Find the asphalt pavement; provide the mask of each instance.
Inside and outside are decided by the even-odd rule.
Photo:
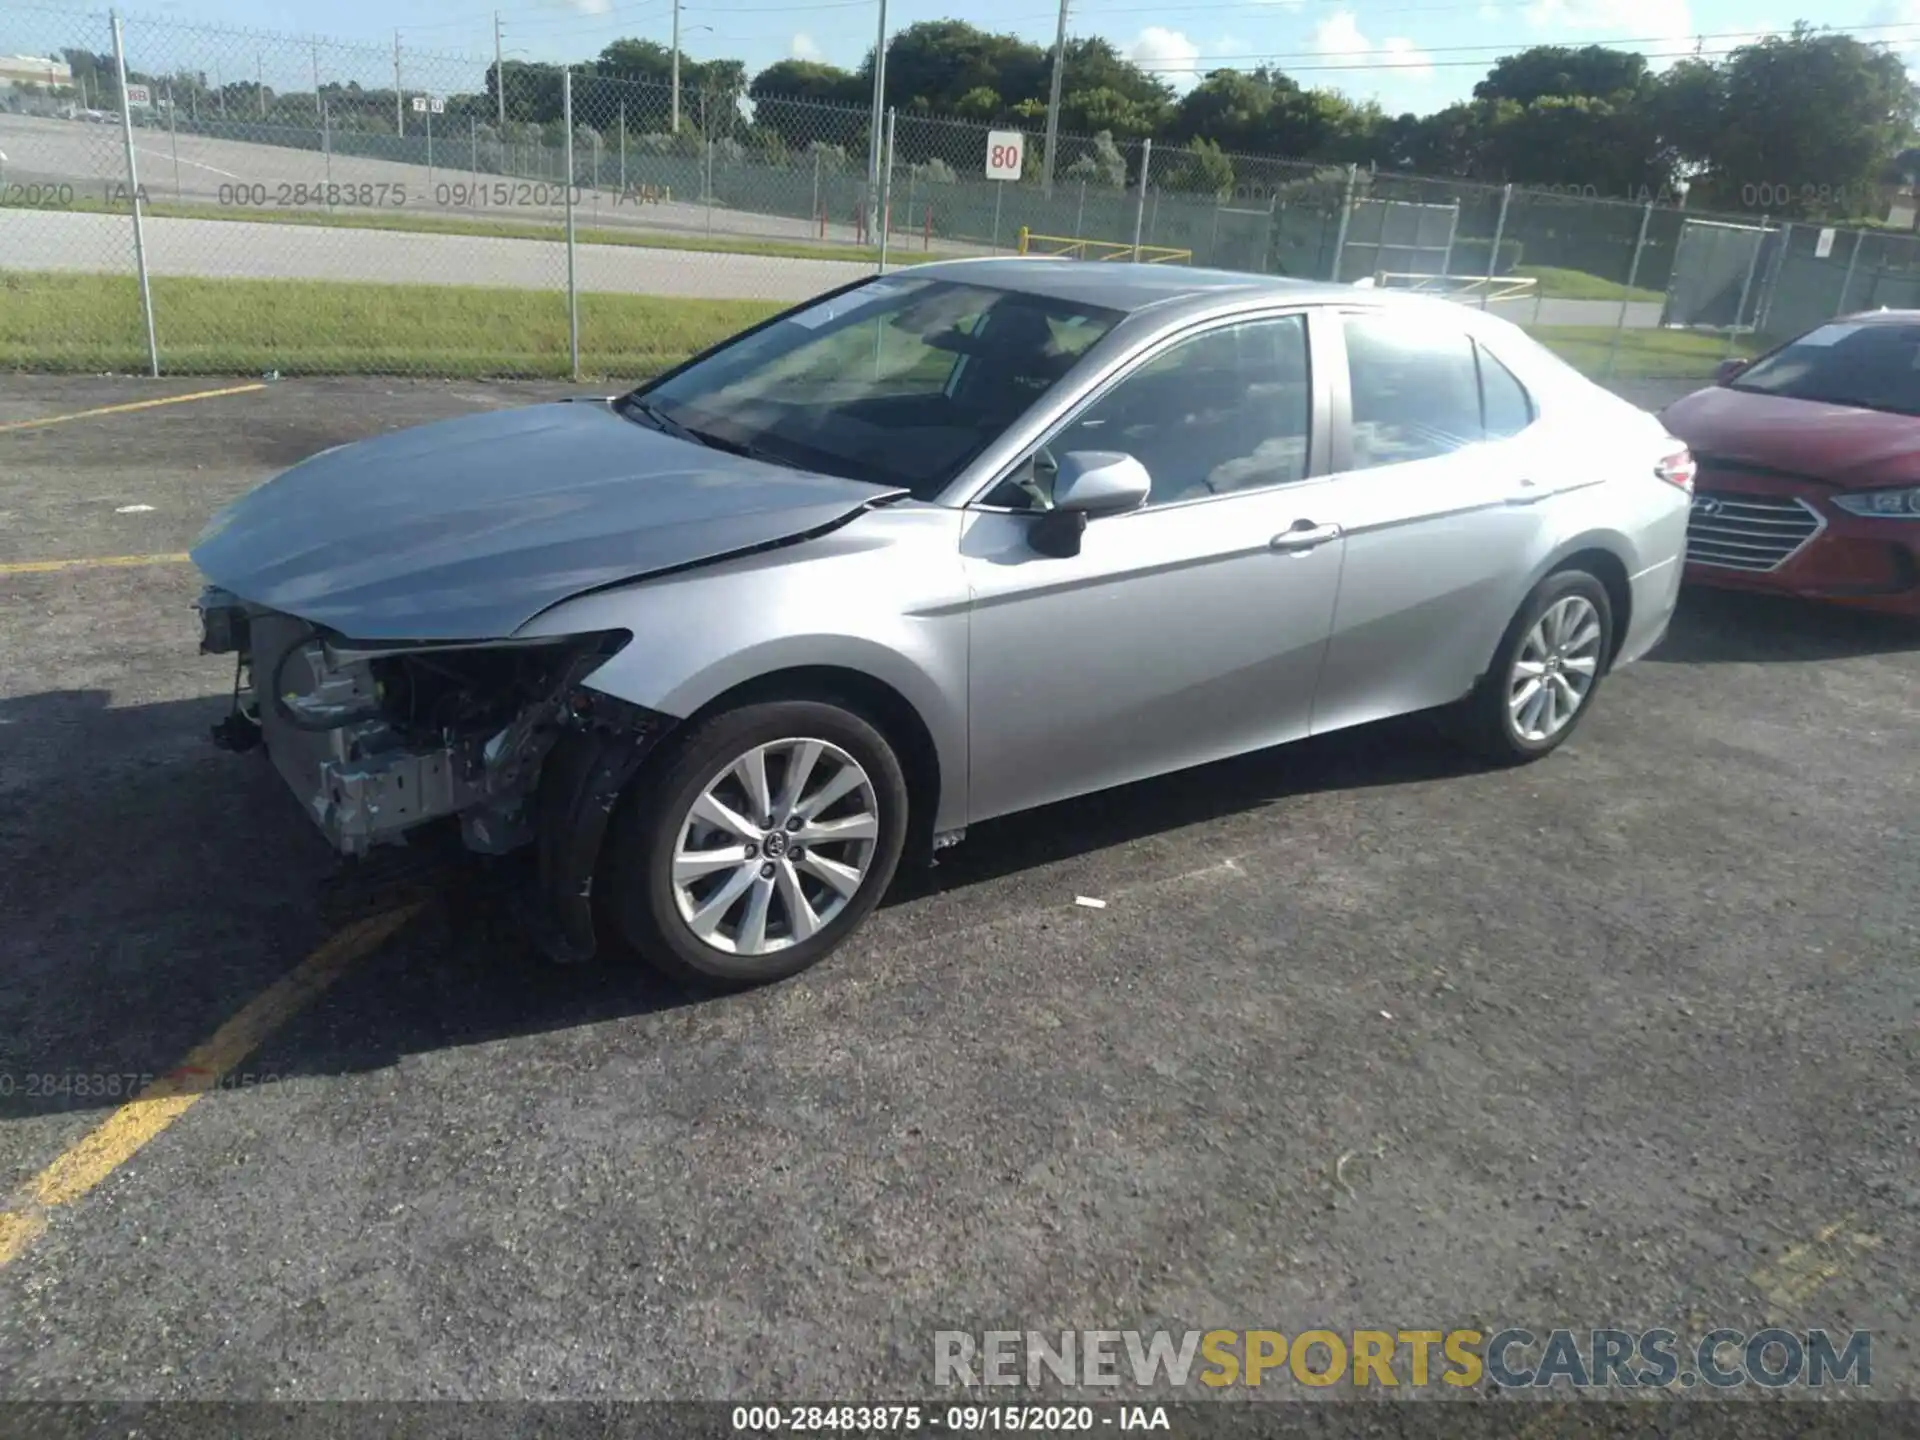
[[[19,423],[213,388],[209,383],[12,377],[0,390],[0,1192],[46,1200],[43,1225],[0,1261],[0,1393],[9,1398],[927,1397],[936,1330],[1521,1326],[1834,1327],[1875,1332],[1873,1393],[1916,1399],[1912,1342],[1920,1237],[1920,860],[1920,631],[1841,612],[1690,591],[1665,645],[1606,684],[1594,713],[1561,753],[1523,770],[1481,770],[1414,722],[1370,727],[980,827],[930,876],[906,882],[847,949],[794,982],[727,1000],[689,998],[618,962],[561,970],[532,957],[464,868],[436,876],[391,938],[339,950],[328,851],[268,765],[208,745],[233,675],[196,651],[192,568],[175,560],[216,506],[315,449],[401,425],[561,392],[520,386],[314,379],[35,427]],[[272,1014],[229,1082],[176,1115],[144,1115],[78,1151],[119,1106],[104,1077],[169,1073]]]

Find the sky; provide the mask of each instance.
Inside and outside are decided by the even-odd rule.
[[[1183,90],[1214,68],[1275,64],[1304,83],[1377,100],[1393,112],[1425,113],[1467,96],[1496,57],[1531,45],[1604,43],[1646,52],[1658,67],[1696,51],[1713,56],[1805,18],[1899,48],[1920,76],[1920,0],[1873,0],[1865,6],[1840,0],[1520,0],[1071,0],[1069,33],[1100,35]],[[396,26],[404,49],[492,58],[494,10],[485,0],[331,0],[325,6],[288,0],[138,0],[127,9],[129,35],[164,35],[187,51],[233,55],[233,69],[304,70],[302,48],[272,37],[320,36],[391,50]],[[743,58],[750,73],[782,58],[799,57],[854,68],[874,42],[879,0],[681,0],[682,50],[691,56]],[[674,0],[498,0],[506,56],[551,61],[588,58],[617,37],[669,40]],[[888,0],[888,31],[919,21],[953,17],[1051,46],[1057,9],[1034,0]],[[0,7],[0,52],[50,47],[79,7],[61,11],[56,0],[9,0]],[[180,28],[202,24],[252,33],[193,37]],[[269,85],[295,89],[294,76],[266,75]],[[450,76],[456,67],[443,63],[417,68]]]

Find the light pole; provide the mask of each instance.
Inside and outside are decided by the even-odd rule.
[[[887,13],[887,0],[879,0],[876,42],[874,52],[874,79],[870,123],[867,209],[869,238],[881,218],[878,213],[881,168],[880,153],[882,145],[885,86]]]
[[[504,97],[504,78],[501,23],[499,13],[496,9],[494,17],[495,61],[495,84],[497,104],[497,121],[503,136],[506,119]]]
[[[680,71],[682,27],[680,21],[680,0],[673,0],[672,16],[671,69],[671,114],[670,133],[677,135],[680,128],[681,104],[681,86]],[[704,24],[685,27],[686,34],[701,31],[712,33],[712,27]]]
[[[1060,0],[1050,85],[1044,153],[1044,197],[1051,198],[1054,179],[1059,110],[1061,101],[1064,65],[1064,50],[1068,12],[1068,0]]]

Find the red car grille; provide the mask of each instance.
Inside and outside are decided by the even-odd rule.
[[[1775,571],[1824,529],[1824,521],[1813,508],[1794,498],[1707,491],[1698,491],[1693,499],[1688,528],[1687,557],[1688,563],[1755,572]]]

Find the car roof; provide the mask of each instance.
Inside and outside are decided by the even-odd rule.
[[[912,276],[988,286],[1133,314],[1148,307],[1190,302],[1209,304],[1235,298],[1258,300],[1274,298],[1290,302],[1353,300],[1381,293],[1345,285],[1199,267],[1146,263],[1066,260],[1055,257],[984,257],[928,263],[911,267]]]
[[[1911,325],[1920,324],[1920,310],[1908,309],[1883,309],[1862,312],[1836,317],[1832,320],[1822,322],[1822,326],[1830,324],[1870,325],[1881,324],[1898,324]]]

